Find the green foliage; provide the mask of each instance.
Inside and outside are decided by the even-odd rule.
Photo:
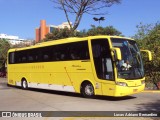
[[[7,58],[7,52],[10,47],[9,42],[8,44],[7,40],[3,39],[1,40],[0,38],[0,69],[2,67],[2,63],[3,65],[6,60]]]
[[[144,25],[141,23],[140,24],[136,26],[138,30],[137,29],[137,33],[134,35],[134,39],[139,40],[139,43],[141,39],[142,41],[149,33],[153,28],[154,26],[152,24],[148,24]]]
[[[102,27],[99,26],[99,27],[92,26],[92,28],[88,30],[87,34],[88,36],[99,35],[115,35],[119,36],[123,33],[120,32],[112,26]]]
[[[34,42],[36,41],[33,41],[30,46],[30,44],[21,43],[9,46],[12,48],[19,48],[28,47],[35,44]]]
[[[44,40],[44,41],[48,41],[60,39],[64,38],[73,37],[75,33],[74,33],[70,30],[67,28],[63,29],[54,29],[52,32],[52,33],[47,34],[45,39]]]
[[[156,23],[155,25],[144,25],[141,23],[138,27],[137,25],[138,30],[137,34],[132,38],[136,39],[140,47],[140,48],[145,49],[147,49],[151,51],[152,53],[153,60],[151,63],[147,63],[145,64],[145,68],[147,75],[146,79],[147,77],[148,82],[152,81],[157,88],[158,89],[159,89],[158,84],[160,81],[160,51],[159,53],[160,49],[160,23]]]
[[[92,26],[92,28],[87,31],[87,30],[78,31],[74,31],[74,32],[68,29],[69,28],[61,29],[54,29],[52,32],[52,33],[47,34],[45,39],[42,41],[48,41],[60,39],[71,37],[84,37],[88,36],[101,35],[122,35],[121,32],[116,29],[112,26],[102,27],[98,27]]]

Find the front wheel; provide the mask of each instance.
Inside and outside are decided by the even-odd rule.
[[[27,89],[28,88],[28,84],[26,80],[22,80],[21,85],[22,89]]]
[[[82,85],[81,92],[84,97],[88,98],[92,98],[94,95],[94,89],[92,84],[90,83],[86,83]]]

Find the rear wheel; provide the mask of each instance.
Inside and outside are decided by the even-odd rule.
[[[82,86],[81,91],[82,95],[87,98],[92,98],[94,95],[94,89],[92,84],[90,83],[84,83]]]
[[[24,78],[21,83],[22,90],[23,89],[27,89],[28,88],[28,84],[26,80]]]

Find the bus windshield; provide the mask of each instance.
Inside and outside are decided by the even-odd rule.
[[[122,57],[122,60],[121,60],[117,62],[116,61],[116,65],[118,73],[118,78],[127,79],[125,80],[130,79],[136,79],[143,78],[144,76],[144,72],[142,60],[140,53],[140,52],[135,41],[131,40],[124,39],[118,38],[111,38],[112,43],[113,47],[117,47],[120,48]]]

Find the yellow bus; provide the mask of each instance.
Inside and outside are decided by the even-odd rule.
[[[10,49],[8,52],[8,84],[15,86],[20,86],[24,89],[31,88],[36,88],[54,90],[71,92],[80,93],[85,97],[91,97],[95,95],[113,96],[117,97],[120,96],[124,96],[140,92],[144,90],[145,86],[145,81],[143,64],[140,52],[135,41],[129,38],[114,36],[88,36],[90,37],[78,38],[77,37],[51,41],[38,44],[30,47]],[[149,53],[147,58],[151,59],[151,55],[149,51],[144,51]]]

